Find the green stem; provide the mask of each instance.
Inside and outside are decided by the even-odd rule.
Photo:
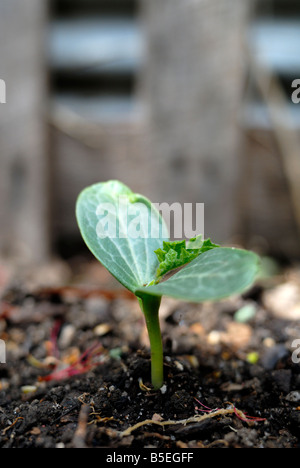
[[[161,301],[161,297],[157,297],[149,295],[144,295],[138,298],[141,308],[144,314],[149,337],[151,352],[151,378],[154,389],[158,389],[162,387],[164,379],[163,374],[163,350],[160,326],[159,321],[159,309]]]

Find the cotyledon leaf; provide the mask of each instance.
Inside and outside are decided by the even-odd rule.
[[[154,251],[162,246],[163,242],[169,240],[169,235],[167,227],[159,213],[147,198],[133,192],[125,185],[118,181],[112,180],[106,182],[95,184],[83,190],[78,198],[76,206],[76,217],[83,238],[88,247],[94,255],[120,283],[133,292],[138,288],[152,281],[159,264]]]
[[[134,293],[138,296],[143,297],[143,294],[150,294],[156,296],[161,296],[165,295],[171,297],[191,302],[214,301],[219,300],[244,291],[253,283],[259,270],[259,258],[255,253],[240,249],[220,247],[208,251],[191,261],[188,265],[165,281],[155,285],[146,287],[140,288]]]

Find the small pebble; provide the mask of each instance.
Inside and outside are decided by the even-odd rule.
[[[179,361],[175,361],[176,368],[181,371],[185,370],[184,369],[184,366]]]
[[[259,360],[259,354],[256,352],[251,352],[249,353],[248,353],[247,357],[247,361],[251,364],[256,364]]]
[[[28,385],[29,386],[22,386],[21,389],[22,393],[26,394],[35,393],[37,391],[37,387],[36,386],[32,386]]]
[[[289,393],[285,398],[287,401],[294,402],[300,402],[300,391],[293,391]]]
[[[251,303],[244,305],[243,307],[236,311],[236,313],[234,315],[234,320],[240,323],[245,323],[251,320],[255,317],[256,313],[256,305],[254,304],[249,304]]]
[[[58,342],[59,348],[63,349],[67,349],[71,344],[76,332],[76,329],[74,325],[70,324],[68,324],[63,327],[60,334]]]

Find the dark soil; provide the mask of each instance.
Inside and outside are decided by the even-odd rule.
[[[7,282],[3,289],[0,313],[0,338],[6,342],[7,362],[0,365],[0,448],[56,448],[60,447],[117,448],[139,449],[143,448],[176,449],[209,447],[236,448],[300,448],[300,365],[292,362],[292,340],[300,337],[300,321],[276,314],[266,306],[265,292],[276,291],[282,281],[288,282],[291,278],[282,277],[271,284],[258,285],[244,296],[213,304],[188,304],[168,299],[163,300],[161,316],[165,353],[165,385],[160,391],[152,391],[150,381],[150,358],[144,321],[135,298],[120,289],[104,289],[88,290],[84,286],[40,288],[25,283]],[[251,314],[242,318],[236,314],[246,304]],[[127,429],[151,419],[137,428],[124,434]],[[232,410],[224,414],[214,413],[217,409]],[[175,423],[162,426],[161,422],[169,420]],[[201,420],[200,415],[212,416]],[[199,419],[188,420],[199,414]],[[241,417],[242,413],[250,418]]]

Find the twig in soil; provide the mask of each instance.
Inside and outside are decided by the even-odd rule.
[[[99,422],[103,423],[102,422],[106,423],[105,422],[116,420],[115,419],[114,417],[101,417],[101,414],[99,413],[94,412],[90,413],[90,416],[95,416],[96,418],[88,423],[88,425],[100,423]]]
[[[85,441],[86,437],[87,427],[90,409],[90,406],[84,403],[81,407],[79,415],[78,424],[77,428],[74,435],[72,442],[72,447],[75,448],[87,448],[87,446]]]
[[[17,417],[15,421],[9,426],[2,430],[2,435],[5,435],[8,430],[9,430],[16,425],[16,424],[19,420],[23,420],[25,418],[21,417]]]
[[[234,405],[230,402],[226,402],[228,405],[233,406],[234,412],[237,417],[241,420],[248,423],[251,423],[252,421],[261,422],[267,420],[264,418],[257,417],[246,415],[246,413],[242,413],[242,412],[237,410]],[[214,411],[218,411],[220,409],[218,408],[214,410],[206,406],[198,400],[199,399],[193,398],[203,407],[201,408],[197,408],[196,406],[196,410],[203,412],[210,413]],[[240,415],[244,415],[244,417],[242,416]]]
[[[86,397],[88,397],[90,394],[86,392],[85,392],[82,394],[77,398],[79,402],[83,405],[88,404],[86,403],[88,402],[84,401]]]
[[[264,421],[264,419],[262,418],[247,417],[241,410],[239,410],[232,405],[231,407],[225,409],[209,410],[211,409],[203,410],[207,413],[203,415],[196,415],[186,419],[180,420],[174,420],[158,421],[149,419],[140,422],[128,428],[120,434],[122,438],[123,437],[130,435],[132,432],[145,425],[151,424],[155,424],[163,427],[169,425],[186,425],[192,423],[197,423],[201,422],[206,419],[221,416],[225,416],[230,414],[234,414],[241,419],[246,422],[250,425],[255,421]]]
[[[207,445],[203,446],[203,448],[211,448],[217,445],[220,445],[221,444],[227,447],[229,444],[226,440],[222,439],[218,439],[216,440],[215,440]]]
[[[151,388],[147,387],[143,382],[142,378],[140,376],[139,380],[138,378],[139,386],[142,391],[149,392],[151,391]]]
[[[157,432],[144,432],[143,435],[143,437],[152,438],[158,438],[162,440],[169,440],[172,438],[169,436],[163,435]]]

